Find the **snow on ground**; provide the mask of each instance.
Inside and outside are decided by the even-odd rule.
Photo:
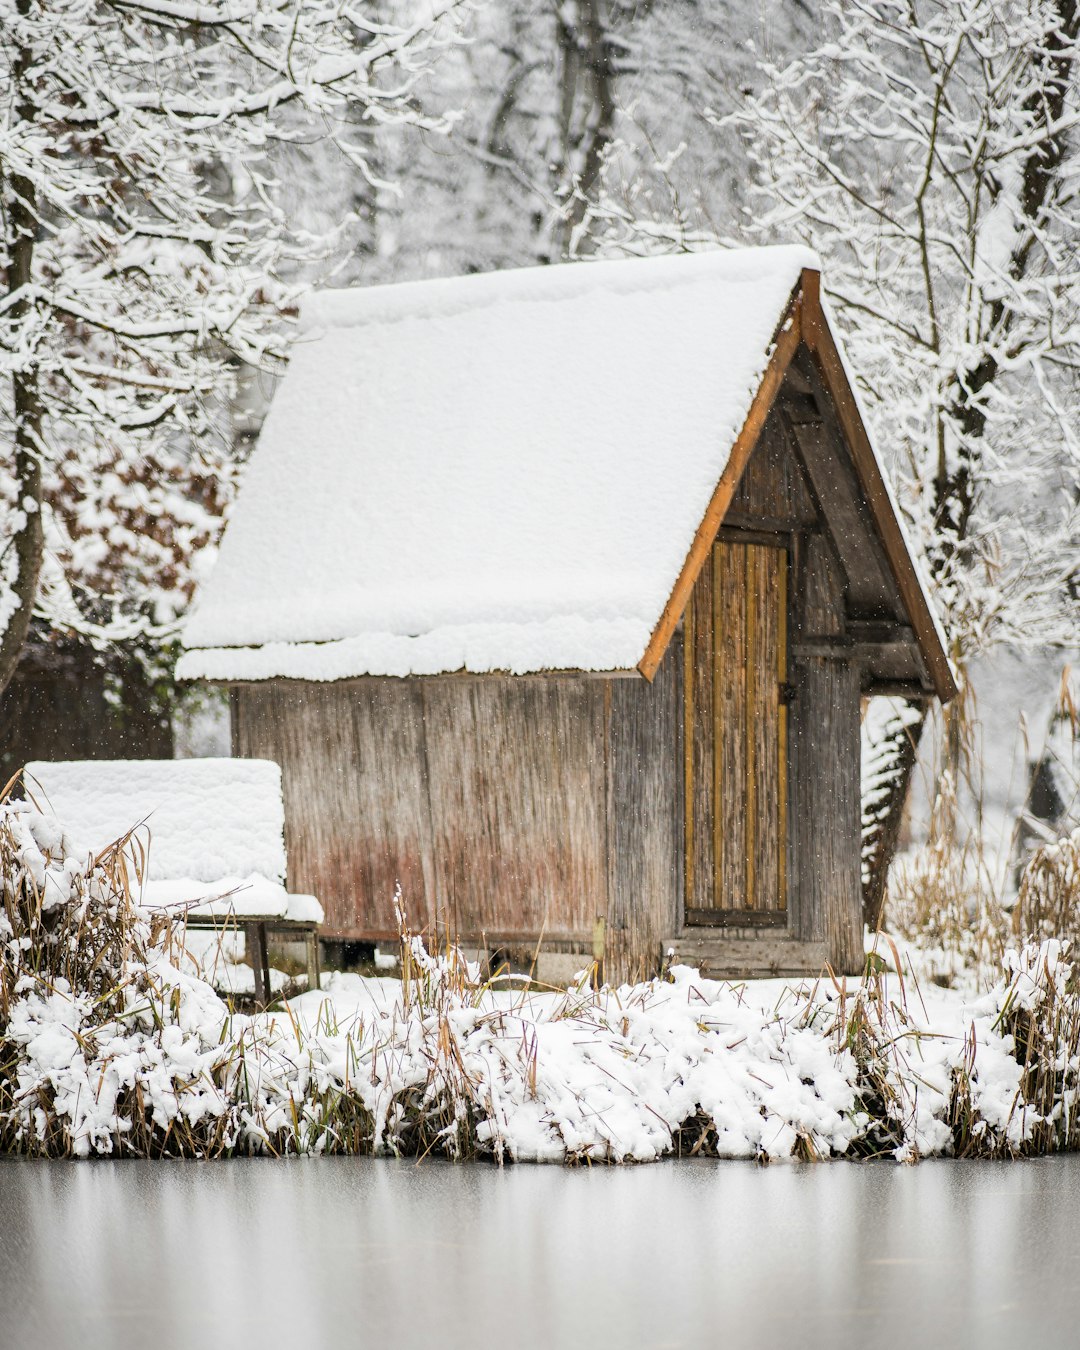
[[[371,1151],[494,1157],[499,1160],[643,1162],[697,1149],[723,1157],[768,1160],[888,1155],[903,1159],[967,1150],[996,1154],[1079,1146],[1080,1010],[1062,945],[1054,940],[1006,954],[999,979],[987,993],[969,995],[923,983],[889,938],[881,940],[863,980],[716,982],[680,965],[665,979],[596,991],[585,980],[561,990],[486,981],[457,951],[431,957],[415,937],[404,949],[401,980],[329,973],[322,987],[260,1016],[235,1015],[203,980],[181,968],[184,957],[158,920],[133,905],[110,860],[81,861],[60,826],[22,802],[0,806],[3,900],[0,910],[0,1148],[73,1154]]]
[[[448,1020],[465,1075],[474,1082],[486,1116],[477,1133],[498,1156],[517,1160],[562,1161],[574,1157],[646,1162],[667,1155],[683,1122],[709,1119],[711,1151],[724,1157],[774,1160],[845,1155],[866,1130],[869,1119],[860,1102],[857,1059],[829,1030],[841,1009],[841,990],[831,983],[760,980],[733,984],[706,980],[689,967],[676,967],[671,980],[594,993],[586,988],[567,993],[493,989],[470,1007],[456,1007]],[[954,1068],[975,1044],[979,1070],[972,1104],[980,1117],[1019,1146],[1024,1136],[1025,1112],[1015,1110],[1021,1073],[1010,1038],[995,1027],[1001,1015],[1001,993],[970,999],[935,986],[920,988],[885,975],[886,996],[895,1003],[900,1066],[897,1083],[906,1116],[895,1155],[903,1158],[951,1152],[953,1134],[946,1120]],[[350,1037],[363,1044],[407,1042],[400,981],[331,973],[321,990],[290,1001],[288,1014],[269,1014],[279,1034],[319,1050],[338,1073]],[[1030,992],[1038,981],[1017,966],[1018,982]],[[402,1083],[408,1075],[406,1054],[398,1072]],[[857,982],[848,981],[845,996],[851,1002]]]

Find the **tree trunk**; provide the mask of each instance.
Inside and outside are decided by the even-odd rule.
[[[612,46],[606,27],[602,0],[576,0],[575,5],[561,5],[557,12],[557,37],[560,54],[560,116],[565,202],[565,212],[560,231],[560,251],[566,255],[598,187],[605,154],[613,135],[615,112],[615,76]]]
[[[6,687],[15,672],[28,632],[40,574],[44,547],[42,516],[41,410],[36,361],[32,352],[24,352],[22,363],[13,371],[15,506],[19,522],[14,537],[5,543],[5,549],[14,548],[17,573],[13,583],[17,607],[0,638],[0,692]],[[29,299],[37,225],[36,197],[33,183],[22,175],[13,175],[7,180],[10,262],[8,294],[17,296],[8,313],[9,328],[17,333],[29,317],[33,302]],[[15,122],[30,123],[35,115],[26,82],[32,56],[30,50],[20,47],[13,65],[13,81],[16,92]],[[21,18],[28,14],[31,0],[18,0],[17,10]]]

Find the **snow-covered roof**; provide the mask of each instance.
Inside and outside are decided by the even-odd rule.
[[[761,383],[779,325],[804,269],[819,267],[815,254],[795,246],[558,266],[315,295],[306,302],[289,368],[270,410],[215,566],[186,627],[180,676],[228,681],[288,677],[329,680],[366,674],[633,669],[641,661]]]

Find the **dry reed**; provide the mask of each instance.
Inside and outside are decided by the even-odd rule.
[[[532,1111],[539,1128],[564,1130],[566,1161],[622,1161],[634,1156],[592,1103],[590,1084],[562,1079],[563,1063],[540,1052],[541,1033],[584,1049],[568,1068],[597,1065],[590,1081],[614,1083],[635,1060],[665,1065],[669,1052],[650,1012],[671,986],[660,980],[615,990],[593,988],[588,975],[535,1011],[529,989],[499,994],[449,941],[435,954],[402,923],[400,996],[389,1013],[338,1025],[329,999],[310,1026],[285,1009],[274,1016],[235,1016],[207,985],[177,969],[176,934],[133,902],[146,841],[130,835],[96,857],[77,861],[57,824],[24,804],[0,802],[0,1152],[45,1156],[194,1157],[315,1152],[507,1159],[507,1109]],[[892,966],[873,952],[862,980],[793,993],[788,1019],[763,1013],[750,1019],[767,1034],[770,1058],[746,1066],[756,1092],[779,1074],[799,1036],[827,1050],[828,1070],[849,1096],[850,1128],[837,1146],[792,1115],[790,1154],[799,1158],[917,1156],[924,1151],[995,1157],[1079,1148],[1080,1000],[1060,943],[1052,942],[1008,953],[982,1023],[1015,1064],[1015,1087],[1003,1111],[982,1080],[985,1047],[974,1035],[937,1043],[915,1013],[922,995],[893,946]],[[724,1155],[731,1129],[698,1098],[671,1116],[632,1096],[620,1098],[648,1155]],[[737,1045],[691,982],[693,1056],[735,1055]],[[544,1092],[574,1103],[576,1125],[544,1124]],[[936,1088],[927,1080],[931,1058],[943,1079]]]

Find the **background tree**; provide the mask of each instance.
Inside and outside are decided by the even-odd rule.
[[[0,478],[0,690],[16,669],[35,611],[44,624],[102,643],[168,638],[216,531],[234,476],[228,400],[237,362],[270,365],[282,354],[279,320],[291,303],[285,277],[332,251],[327,242],[286,219],[271,168],[273,146],[329,137],[349,175],[372,179],[370,127],[405,121],[435,129],[416,102],[416,82],[435,51],[454,38],[457,0],[424,4],[404,21],[390,22],[371,5],[346,7],[320,0],[3,0],[0,11],[0,418],[9,446]]]
[[[738,127],[748,139],[756,177],[748,233],[754,238],[794,232],[812,243],[826,258],[825,276],[879,442],[890,455],[907,515],[919,536],[960,669],[1001,639],[1016,645],[1075,644],[1078,517],[1077,403],[1080,344],[1076,243],[1080,222],[1075,184],[1079,5],[1070,0],[845,0],[827,4],[828,32],[815,52],[783,68],[766,68],[762,92],[723,125]],[[886,721],[879,761],[892,766],[868,833],[867,920],[875,923],[926,714],[922,708]],[[945,720],[945,765],[956,774],[963,704]]]

